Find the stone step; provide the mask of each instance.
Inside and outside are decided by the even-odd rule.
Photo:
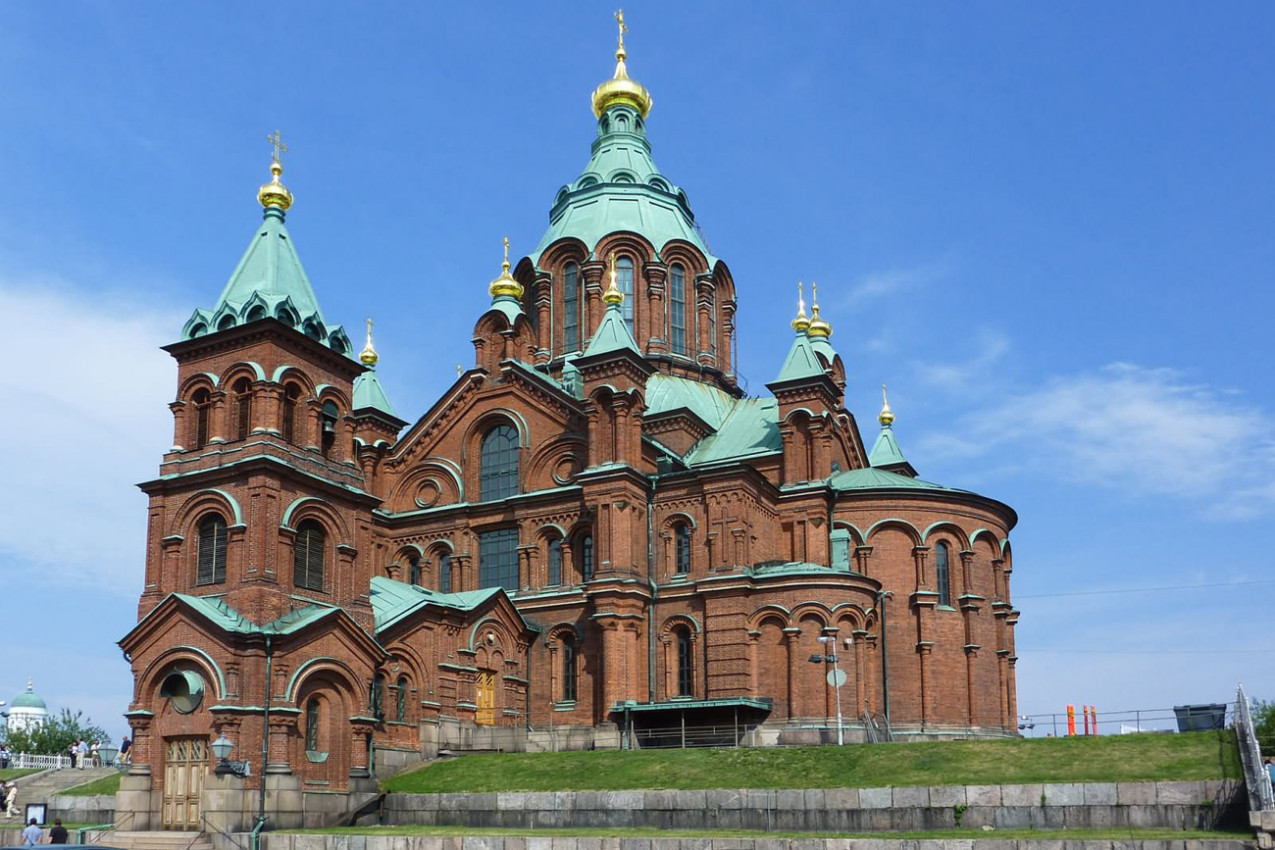
[[[127,850],[212,850],[213,846],[206,834],[190,831],[114,831],[96,837],[95,842]]]

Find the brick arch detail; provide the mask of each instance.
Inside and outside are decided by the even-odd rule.
[[[225,697],[226,685],[224,672],[214,658],[206,651],[193,646],[181,645],[166,650],[158,655],[137,677],[137,681],[147,683],[138,690],[149,694],[157,690],[167,676],[166,668],[179,661],[189,661],[197,665],[205,674],[204,678],[214,685],[216,689],[215,699],[220,700]]]

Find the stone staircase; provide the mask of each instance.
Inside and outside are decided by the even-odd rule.
[[[168,831],[112,831],[92,836],[92,840],[96,843],[125,850],[214,850],[212,842],[206,834],[198,832]]]
[[[18,804],[20,808],[28,802],[52,802],[53,797],[71,788],[117,774],[116,769],[109,767],[103,768],[69,769],[51,769],[16,779],[18,787]]]

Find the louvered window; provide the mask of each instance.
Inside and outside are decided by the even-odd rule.
[[[243,440],[247,438],[251,430],[251,418],[252,404],[251,383],[246,379],[242,379],[235,384],[236,415],[237,423],[237,440]]]
[[[226,579],[227,529],[225,520],[219,515],[214,514],[202,519],[198,528],[197,574],[196,585],[202,585],[224,583]]]
[[[301,524],[297,532],[294,554],[294,583],[296,587],[320,592],[324,590],[325,554],[325,534],[321,526],[313,520],[307,520]]]
[[[282,434],[284,441],[295,444],[297,436],[297,408],[300,397],[300,389],[294,385],[288,385],[283,403]]]
[[[686,345],[686,307],[685,272],[682,266],[675,264],[670,269],[669,304],[670,322],[670,345],[673,353],[683,355],[687,354]]]
[[[482,502],[503,499],[519,493],[518,482],[519,465],[518,450],[518,438],[516,430],[511,425],[498,425],[487,432],[483,439],[481,449],[480,485]]]
[[[580,321],[580,295],[578,266],[573,263],[566,265],[564,272],[564,351],[569,353],[579,349],[580,336],[579,331]]]
[[[209,393],[205,389],[194,393],[193,400],[196,409],[195,418],[194,449],[200,449],[207,445],[209,440],[210,414],[211,402]]]

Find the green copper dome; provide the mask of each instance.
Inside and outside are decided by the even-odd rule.
[[[43,710],[47,710],[47,706],[44,700],[33,692],[33,682],[29,678],[27,689],[13,698],[10,703],[10,708],[30,708]]]

